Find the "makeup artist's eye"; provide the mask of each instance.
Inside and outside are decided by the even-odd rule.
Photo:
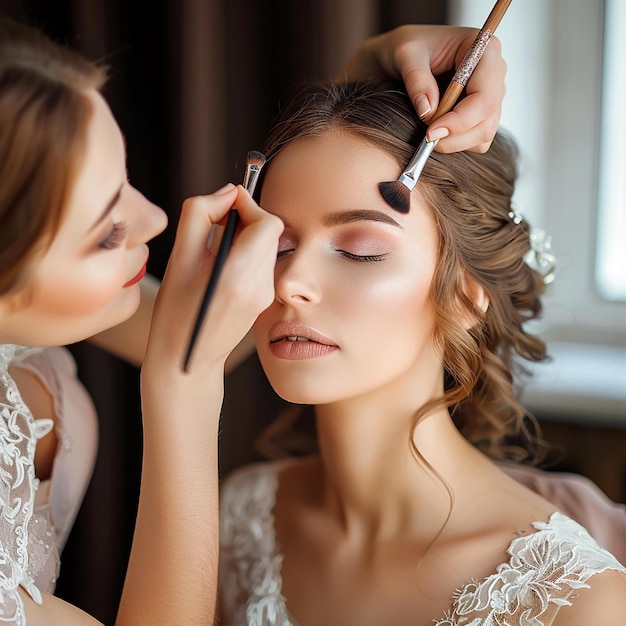
[[[99,248],[106,249],[115,249],[123,242],[127,232],[127,224],[124,222],[116,222],[107,236],[98,245]]]
[[[358,262],[378,262],[384,260],[386,254],[364,255],[357,255],[344,250],[337,250],[341,255],[350,260]]]

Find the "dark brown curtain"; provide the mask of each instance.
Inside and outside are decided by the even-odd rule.
[[[112,67],[105,94],[127,138],[130,180],[149,198],[167,210],[171,227],[151,245],[150,272],[161,277],[172,244],[181,200],[188,195],[210,192],[227,181],[240,182],[246,152],[259,146],[277,110],[277,103],[290,86],[306,78],[335,75],[364,38],[404,23],[446,23],[445,0],[373,0],[153,0],[148,4],[124,0],[0,0],[0,10],[11,17],[43,28],[51,36],[81,49],[89,58],[104,60]],[[100,414],[101,433],[100,450],[94,477],[65,552],[57,593],[109,625],[114,621],[132,535],[139,482],[141,451],[141,430],[137,370],[85,343],[70,347],[79,365],[80,376],[92,394]],[[238,466],[257,458],[251,443],[274,415],[278,402],[266,385],[256,359],[252,357],[227,380],[220,442],[220,470],[223,476]]]

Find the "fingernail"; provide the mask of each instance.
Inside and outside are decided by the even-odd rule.
[[[230,191],[235,188],[235,185],[231,183],[228,183],[221,188],[216,191],[214,195],[222,195]]]
[[[416,100],[415,105],[418,114],[421,120],[431,112],[431,105],[426,95],[420,95]]]
[[[449,130],[444,127],[440,127],[435,129],[427,131],[427,138],[429,142],[433,142],[444,138],[449,135]]]

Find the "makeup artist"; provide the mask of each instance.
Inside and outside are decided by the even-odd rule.
[[[166,227],[166,216],[127,181],[124,137],[100,91],[106,71],[31,29],[0,18],[0,622],[7,624],[73,625],[98,623],[95,619],[53,595],[60,553],[88,483],[96,452],[97,431],[92,403],[76,377],[75,365],[64,346],[115,326],[114,335],[100,335],[99,344],[142,364],[143,473],[134,540],[116,624],[212,624],[214,616],[217,569],[217,435],[219,411],[208,415],[205,399],[222,397],[225,360],[273,297],[273,270],[282,222],[258,208],[241,188],[229,184],[213,194],[186,200],[181,213],[176,240],[152,316],[157,284],[144,278],[148,253],[147,242]],[[468,29],[410,26],[367,41],[346,70],[351,77],[390,74],[404,77],[416,107],[425,120],[437,104],[436,85],[431,73],[452,68],[476,34]],[[468,86],[468,98],[430,129],[440,151],[486,150],[496,132],[504,89],[505,64],[495,40]],[[213,263],[205,248],[210,230],[236,203],[243,225],[226,264],[205,331],[198,342],[191,371],[183,375],[181,362],[193,317]]]

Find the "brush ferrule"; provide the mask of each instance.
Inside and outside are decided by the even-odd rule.
[[[399,177],[398,181],[407,187],[411,191],[413,190],[429,157],[437,144],[438,140],[431,142],[424,138],[413,155],[407,166]]]
[[[253,195],[262,167],[258,165],[254,164],[249,164],[246,169],[243,182],[243,187],[247,190],[250,195]]]

